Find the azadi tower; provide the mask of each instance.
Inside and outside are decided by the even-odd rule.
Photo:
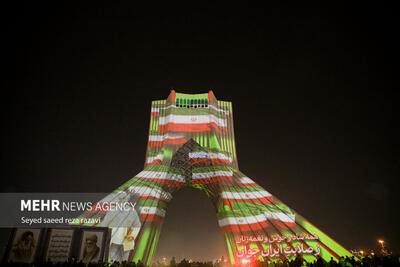
[[[257,259],[264,260],[292,259],[299,256],[308,261],[313,261],[320,257],[327,261],[332,257],[337,260],[340,256],[353,256],[350,252],[240,171],[238,167],[235,145],[232,106],[231,102],[217,100],[212,91],[202,94],[183,94],[172,91],[166,100],[152,101],[149,135],[144,169],[134,177],[99,202],[131,203],[131,209],[123,211],[108,211],[93,209],[83,214],[80,218],[101,218],[100,226],[109,226],[112,230],[111,244],[108,253],[110,260],[139,260],[149,265],[155,251],[168,205],[177,191],[185,187],[193,187],[203,191],[214,205],[218,222],[226,241],[226,246],[231,264],[247,262]]]

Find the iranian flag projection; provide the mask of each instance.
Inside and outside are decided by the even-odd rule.
[[[195,187],[205,192],[214,205],[218,222],[226,241],[226,246],[231,264],[237,264],[245,260],[266,260],[293,259],[298,256],[309,262],[321,257],[328,262],[332,256],[336,261],[341,256],[353,256],[350,252],[283,203],[239,170],[236,156],[232,108],[231,102],[217,100],[212,91],[204,94],[183,94],[172,91],[167,99],[152,102],[149,135],[144,170],[99,202],[114,201],[118,202],[129,201],[133,208],[127,211],[105,211],[93,209],[82,214],[80,218],[100,218],[101,222],[97,226],[109,226],[112,230],[112,234],[109,255],[109,260],[140,260],[149,265],[154,254],[168,205],[176,192],[187,186]],[[83,224],[90,226],[94,224]]]

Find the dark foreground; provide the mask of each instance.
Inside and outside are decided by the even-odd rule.
[[[301,260],[301,257],[291,261],[285,261],[265,262],[255,261],[248,263],[241,263],[233,266],[248,267],[299,267],[303,266],[316,267],[349,267],[364,266],[373,267],[400,266],[400,256],[389,256],[381,257],[383,256],[365,257],[359,261],[353,258],[343,258],[338,262],[335,261],[325,262],[321,258],[313,262],[309,263]],[[96,267],[94,266],[103,267],[107,266],[116,267],[148,267],[139,261],[138,263],[132,262],[116,262],[112,263],[104,262],[92,263],[86,264],[82,262],[74,261],[58,263],[45,262],[39,263],[13,263],[15,262],[2,263],[1,266],[20,267],[50,267],[54,266],[61,267]],[[167,265],[156,262],[151,265],[151,267],[231,267],[231,264],[224,262],[190,262],[185,259],[178,263],[172,261]]]

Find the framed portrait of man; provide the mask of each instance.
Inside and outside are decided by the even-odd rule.
[[[11,245],[8,251],[7,261],[26,263],[31,263],[35,260],[39,250],[39,244],[42,234],[42,229],[36,228],[16,228],[13,233],[11,239]]]
[[[82,236],[82,240],[81,240],[79,260],[85,263],[97,262],[102,259],[102,255],[104,254],[104,249],[105,233],[104,231],[88,230],[84,230]]]
[[[51,261],[52,263],[65,262],[70,258],[71,254],[74,235],[74,229],[61,229],[55,228],[49,230],[46,253],[45,258],[46,261]]]

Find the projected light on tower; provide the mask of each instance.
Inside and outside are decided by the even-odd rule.
[[[135,202],[135,208],[128,212],[120,213],[93,211],[85,213],[80,217],[101,218],[103,222],[98,226],[107,226],[113,229],[109,254],[112,260],[140,260],[149,265],[154,254],[168,205],[176,192],[188,186],[204,191],[214,205],[218,222],[226,241],[226,247],[231,263],[247,263],[255,259],[260,260],[294,258],[298,255],[309,262],[321,257],[327,261],[332,257],[337,260],[341,256],[352,256],[352,254],[297,213],[240,171],[237,162],[233,123],[232,102],[217,100],[212,91],[204,94],[183,94],[172,91],[167,99],[152,101],[148,142],[144,169],[101,201],[115,200]]]

